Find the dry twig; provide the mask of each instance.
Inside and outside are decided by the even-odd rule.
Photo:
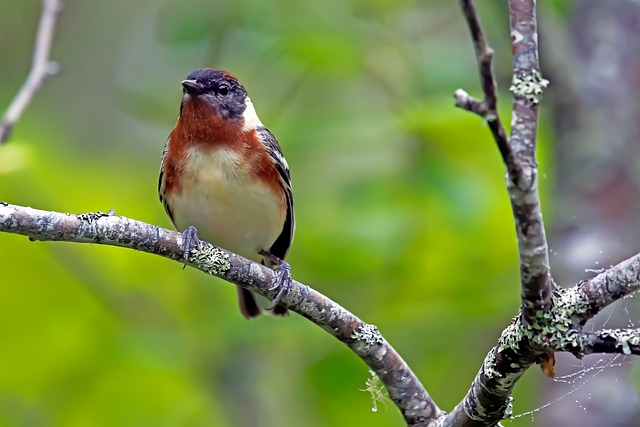
[[[43,0],[42,11],[37,35],[33,53],[32,66],[29,74],[23,85],[18,92],[4,114],[0,126],[0,144],[4,143],[9,137],[14,126],[34,97],[36,93],[43,83],[48,77],[57,73],[59,69],[59,65],[55,62],[51,62],[49,59],[57,18],[59,13],[62,9],[62,2],[59,0]]]

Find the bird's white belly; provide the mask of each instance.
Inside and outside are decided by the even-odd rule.
[[[175,225],[181,232],[189,226],[197,227],[199,238],[256,261],[260,260],[259,251],[269,249],[282,231],[286,217],[286,211],[278,202],[279,198],[274,194],[272,189],[260,181],[247,179],[248,170],[238,167],[240,163],[237,154],[227,149],[218,149],[205,154],[194,151],[189,154],[180,183],[180,190],[168,200],[172,208]]]

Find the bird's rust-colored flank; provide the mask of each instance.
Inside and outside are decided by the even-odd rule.
[[[256,136],[256,129],[244,130],[242,120],[224,120],[217,111],[203,100],[197,98],[188,100],[184,103],[182,111],[174,129],[171,133],[165,160],[165,190],[167,194],[174,194],[180,191],[180,175],[183,171],[187,157],[187,149],[192,147],[205,151],[223,147],[238,152],[240,161],[235,167],[239,170],[249,167],[274,193],[282,193],[283,189],[279,183],[279,176],[273,160],[266,152],[259,147],[260,141]]]

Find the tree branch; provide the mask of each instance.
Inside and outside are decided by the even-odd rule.
[[[503,332],[497,345],[490,350],[467,395],[444,420],[444,426],[493,426],[509,412],[512,390],[519,379],[530,366],[537,362],[550,363],[552,351],[569,351],[578,357],[595,352],[638,354],[640,347],[640,332],[636,330],[604,330],[593,333],[583,333],[582,328],[586,321],[612,302],[640,288],[640,255],[635,256],[570,289],[557,290],[550,277],[547,242],[540,208],[536,154],[536,140],[539,100],[549,82],[542,78],[539,70],[535,0],[509,0],[513,65],[513,79],[510,89],[514,96],[510,139],[506,140],[492,128],[492,132],[507,168],[507,184],[516,226],[520,260],[522,305],[520,314]],[[495,86],[491,71],[490,63],[493,51],[487,44],[472,0],[460,0],[461,7],[470,29],[479,66],[479,71],[485,97],[483,101],[474,100],[460,89],[455,92],[456,105],[487,118],[495,96]]]
[[[513,160],[513,154],[504,128],[497,112],[497,103],[496,84],[492,69],[493,50],[486,41],[475,6],[472,0],[461,0],[460,5],[468,25],[471,35],[478,65],[481,84],[484,96],[484,100],[478,100],[472,97],[461,88],[454,92],[455,106],[474,113],[480,116],[487,122],[495,140],[506,166],[513,169],[509,172],[513,175],[518,175],[517,165]]]
[[[409,426],[493,426],[500,420],[511,405],[510,393],[522,374],[548,351],[567,351],[580,356],[597,352],[610,353],[640,354],[640,330],[605,330],[586,334],[580,330],[585,322],[608,304],[640,289],[640,253],[588,280],[568,289],[562,289],[552,296],[554,309],[534,325],[525,325],[519,316],[504,330],[497,345],[488,354],[467,395],[446,417],[428,394],[414,374],[398,354],[380,334],[375,326],[363,322],[345,309],[318,292],[294,280],[291,292],[283,297],[282,303],[322,328],[347,345],[380,377],[391,398],[401,411]],[[180,233],[109,213],[91,213],[76,215],[37,210],[0,202],[0,231],[24,235],[33,240],[104,244],[134,249],[182,262],[183,241]],[[272,270],[203,241],[201,246],[191,250],[189,266],[247,288],[268,298],[273,298],[278,290],[272,288],[274,274]]]
[[[583,316],[577,320],[584,323],[604,308],[617,300],[622,298],[639,289],[638,283],[640,280],[640,254],[638,254],[599,274],[595,277],[589,280],[584,281],[579,285],[584,296],[583,304],[587,305],[588,307]]]
[[[514,96],[510,142],[516,161],[521,165],[522,173],[519,177],[509,176],[507,184],[516,225],[521,272],[522,317],[525,323],[536,323],[536,314],[541,311],[548,312],[551,308],[551,294],[554,288],[552,283],[549,269],[548,248],[541,211],[538,190],[538,176],[536,154],[536,142],[538,118],[538,106],[541,95],[548,82],[540,77],[537,40],[538,41],[535,0],[509,0],[510,22],[513,62],[513,79],[510,89]]]
[[[601,273],[589,281],[582,282],[568,289],[562,289],[552,294],[552,310],[541,315],[534,324],[525,324],[519,315],[503,332],[496,347],[491,349],[465,398],[445,419],[443,426],[493,426],[504,416],[511,404],[510,396],[514,386],[527,369],[551,351],[563,351],[570,352],[578,357],[593,353],[611,353],[640,354],[640,330],[604,330],[593,333],[582,332],[582,326],[598,312],[612,302],[640,289],[640,253]]]
[[[616,353],[628,355],[640,355],[640,329],[628,329],[620,330],[604,329],[594,333],[586,333],[581,337],[584,343],[585,354],[596,353]]]
[[[409,425],[422,425],[441,416],[442,412],[436,405],[415,375],[401,357],[382,336],[374,325],[367,324],[339,305],[320,293],[294,280],[291,291],[281,299],[281,304],[313,322],[345,344],[375,372],[388,390],[390,398],[398,407]],[[24,235],[32,240],[103,244],[128,248],[183,262],[183,239],[180,233],[135,220],[117,216],[113,213],[91,213],[76,215],[45,211],[12,205],[0,202],[0,231]],[[274,298],[278,290],[273,288],[274,276],[273,270],[203,241],[201,246],[191,250],[188,265],[232,283],[239,285],[270,299]]]
[[[471,97],[462,88],[455,91],[456,106],[480,115],[487,121],[507,169],[507,184],[517,231],[521,272],[522,315],[526,322],[534,322],[537,311],[550,309],[550,296],[553,289],[549,271],[548,249],[541,212],[538,191],[537,162],[535,157],[538,105],[543,90],[549,82],[540,77],[537,46],[537,27],[534,0],[509,0],[513,62],[513,81],[510,89],[514,95],[511,137],[507,137],[498,115],[495,79],[492,72],[491,64],[494,52],[487,42],[473,0],[460,0],[460,5],[470,31],[476,56],[484,99],[479,101]]]
[[[62,2],[59,0],[43,0],[40,21],[32,58],[32,68],[26,80],[4,114],[0,126],[0,145],[8,139],[14,125],[20,118],[42,84],[48,77],[57,73],[59,68],[58,64],[54,62],[50,62],[49,58],[58,14],[62,9]]]
[[[536,155],[536,140],[539,100],[548,82],[542,78],[539,70],[535,0],[508,0],[513,61],[513,77],[510,89],[514,96],[510,139],[491,129],[507,169],[507,185],[516,227],[521,275],[521,309],[519,315],[503,333],[498,344],[488,354],[468,393],[447,418],[444,425],[461,426],[494,425],[507,413],[513,388],[524,372],[534,363],[546,357],[554,349],[566,348],[575,353],[583,351],[582,342],[574,343],[575,335],[580,333],[581,323],[574,318],[579,307],[568,307],[575,310],[561,309],[559,295],[554,296],[555,287],[550,276],[548,250],[540,204]],[[495,83],[490,66],[493,52],[486,42],[473,0],[460,0],[460,5],[469,27],[479,67],[479,72],[485,99],[477,102],[460,89],[455,92],[456,105],[482,116],[489,121],[494,113],[497,121]]]

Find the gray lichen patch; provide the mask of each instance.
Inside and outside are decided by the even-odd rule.
[[[222,275],[231,269],[231,265],[229,261],[229,255],[218,248],[208,244],[204,244],[201,242],[197,247],[190,250],[189,261],[195,265],[195,266],[211,275],[218,276]]]
[[[495,347],[486,355],[483,365],[484,373],[487,378],[497,378],[502,377],[500,373],[496,368],[496,364]]]
[[[351,337],[356,340],[360,341],[364,341],[366,349],[369,349],[372,345],[377,344],[383,344],[384,340],[383,340],[382,336],[375,325],[371,324],[362,323],[353,333]]]
[[[578,292],[574,289],[561,289],[559,292],[559,296],[556,301],[558,308],[564,312],[563,316],[573,317],[586,315],[589,311],[590,303],[583,293]]]
[[[531,72],[522,72],[516,73],[513,77],[512,83],[509,89],[516,97],[520,97],[526,99],[534,104],[538,104],[542,98],[543,92],[549,86],[549,81],[543,78],[539,70],[534,70]]]

